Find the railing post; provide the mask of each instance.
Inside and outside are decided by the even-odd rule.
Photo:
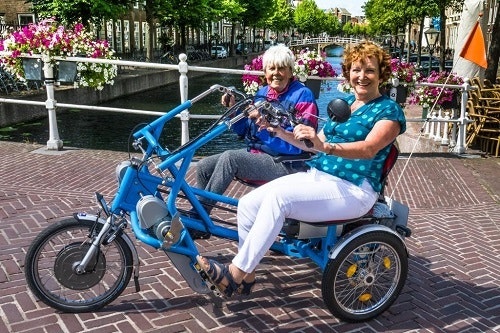
[[[460,110],[461,110],[459,119],[457,143],[452,151],[455,153],[461,154],[465,153],[466,147],[465,142],[466,144],[466,129],[468,122],[466,115],[466,108],[468,97],[468,91],[472,89],[468,78],[465,78],[462,85],[461,94],[461,105]]]
[[[48,112],[49,130],[49,139],[47,142],[47,150],[61,150],[63,147],[63,141],[59,137],[56,116],[56,105],[57,103],[54,97],[54,72],[53,67],[50,62],[50,59],[48,55],[42,56],[44,76],[45,77],[44,82],[46,89],[47,99],[45,103]]]
[[[445,122],[444,122],[442,138],[441,143],[441,145],[449,145],[450,142],[448,133],[449,131],[449,122]],[[446,110],[445,109],[444,114],[445,112],[444,119],[446,121],[450,119],[450,112]]]
[[[442,138],[441,131],[441,121],[443,118],[442,113],[443,111],[440,107],[438,110],[436,121],[437,119],[435,130],[434,141],[436,142],[440,142]]]
[[[187,71],[188,73],[187,55],[182,52],[179,56],[179,71],[180,75],[179,82],[180,91],[181,103],[187,102],[188,92],[188,82]],[[181,127],[181,144],[184,144],[189,141],[189,108],[180,113]]]
[[[436,112],[435,110],[432,110],[431,115],[431,119],[429,133],[428,139],[433,139],[435,135],[435,128],[436,124],[435,120],[437,119]]]

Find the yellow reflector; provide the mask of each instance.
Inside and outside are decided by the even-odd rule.
[[[356,264],[352,264],[348,269],[346,273],[346,274],[348,278],[352,277],[355,273],[357,269],[357,265]]]
[[[371,294],[367,293],[360,295],[358,299],[359,299],[360,302],[366,302],[370,300],[372,296]]]
[[[391,260],[387,257],[386,256],[383,260],[383,264],[386,269],[392,268],[391,267]]]

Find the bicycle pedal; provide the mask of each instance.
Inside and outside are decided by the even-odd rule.
[[[195,269],[201,277],[202,279],[205,283],[210,291],[212,291],[215,295],[219,297],[223,297],[223,294],[214,283],[213,284],[210,278],[209,278],[207,274],[201,267],[198,263],[195,263],[194,266]]]

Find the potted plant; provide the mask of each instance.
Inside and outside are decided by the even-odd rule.
[[[249,95],[255,95],[259,88],[265,84],[265,77],[262,75],[243,74],[242,79],[245,92]],[[248,71],[263,71],[263,57],[264,56],[260,55],[253,59],[249,64],[245,64],[244,69]]]
[[[92,58],[115,59],[113,50],[111,50],[107,41],[94,39],[90,33],[86,31],[81,23],[76,24],[71,30],[60,25],[53,19],[47,19],[35,24],[30,24],[8,34],[0,40],[0,50],[8,54],[0,59],[5,69],[21,80],[32,79],[31,75],[38,74],[43,66],[39,59],[22,58],[23,55],[39,54],[45,57],[56,70],[60,63],[53,58],[57,56],[63,57],[74,56],[82,56]],[[102,90],[105,84],[113,84],[117,73],[117,65],[95,63],[77,63],[75,85]],[[63,70],[64,66],[58,69]]]
[[[420,86],[415,90],[410,99],[410,103],[420,105],[427,110],[432,107],[435,103],[444,109],[457,108],[458,106],[458,91],[454,89],[440,87]],[[419,82],[440,84],[461,85],[464,81],[463,77],[456,74],[445,71],[438,72],[432,71],[428,77],[424,78]]]
[[[293,71],[294,76],[299,80],[306,83],[315,94],[318,99],[321,85],[321,80],[307,80],[309,76],[328,77],[335,77],[336,74],[331,64],[327,61],[326,61],[324,56],[320,56],[317,52],[304,49],[297,54]],[[265,80],[264,76],[244,74],[242,78],[244,88],[247,94],[254,95],[260,87],[261,87],[265,84]],[[251,63],[245,65],[244,69],[250,71],[263,71],[262,54],[257,57],[252,59]]]
[[[395,58],[390,61],[391,71],[391,76],[388,82],[383,85],[383,86],[388,93],[390,97],[398,103],[405,103],[408,95],[412,93],[415,89],[415,84],[420,80],[420,74],[412,63],[405,62],[398,59],[399,58]]]

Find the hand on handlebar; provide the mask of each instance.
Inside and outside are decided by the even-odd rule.
[[[230,107],[236,104],[234,95],[229,93],[226,93],[222,95],[221,100],[221,104],[225,106],[226,107]]]
[[[307,148],[313,148],[317,143],[321,141],[317,135],[316,131],[313,127],[301,124],[296,125],[293,130],[294,138],[298,140],[303,141]]]

